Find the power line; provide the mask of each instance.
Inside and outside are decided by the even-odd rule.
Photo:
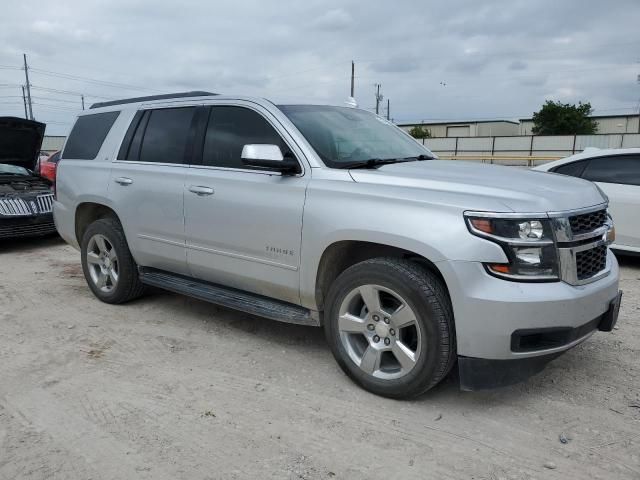
[[[36,68],[32,68],[31,70],[42,75],[62,78],[89,83],[123,89],[154,92],[161,92],[161,90],[143,87],[121,83],[102,80],[59,72],[52,71]]]
[[[115,100],[117,97],[111,97],[89,93],[77,91],[64,90],[46,87],[42,87],[34,85],[31,85],[33,89],[44,91],[51,93],[57,93],[65,95],[82,96],[100,99],[111,100]]]

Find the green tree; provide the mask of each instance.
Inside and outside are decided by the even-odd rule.
[[[597,130],[597,122],[589,116],[593,112],[590,103],[566,104],[547,100],[540,110],[533,114],[533,124],[532,133],[536,135],[561,135],[594,134]]]
[[[417,139],[431,138],[431,134],[430,130],[419,125],[417,125],[410,129],[409,134],[413,137]]]

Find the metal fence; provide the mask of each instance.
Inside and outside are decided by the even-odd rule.
[[[589,147],[602,148],[623,148],[640,147],[640,134],[598,134],[590,135],[536,136],[535,135],[519,136],[467,137],[426,138],[418,141],[422,143],[441,158],[448,159],[480,160],[492,163],[515,164],[520,164],[524,161],[531,166],[578,153]]]

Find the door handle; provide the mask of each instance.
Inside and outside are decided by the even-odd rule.
[[[188,188],[190,192],[194,193],[199,196],[206,196],[214,194],[214,192],[213,188],[202,186],[198,186],[192,185]]]
[[[129,178],[125,177],[119,177],[114,179],[115,182],[123,186],[131,185],[133,182],[133,180]]]

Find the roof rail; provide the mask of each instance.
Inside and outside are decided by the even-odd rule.
[[[95,103],[91,105],[90,109],[98,108],[117,105],[141,102],[146,101],[160,100],[178,98],[209,96],[219,95],[218,94],[204,91],[191,91],[187,92],[182,92],[149,96],[129,98],[125,99]]]

